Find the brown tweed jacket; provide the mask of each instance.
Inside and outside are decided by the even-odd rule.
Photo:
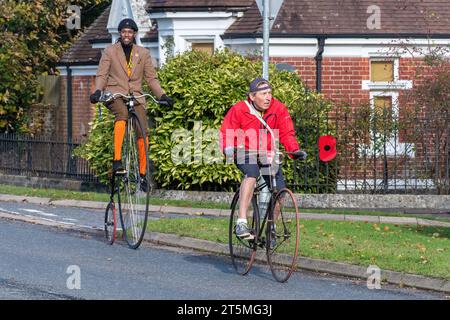
[[[139,95],[143,93],[142,88],[142,81],[144,78],[158,100],[164,92],[159,83],[155,69],[152,63],[149,50],[143,47],[134,44],[132,54],[132,72],[130,78],[128,75],[126,58],[120,42],[107,47],[104,51],[100,60],[95,82],[95,90],[108,91],[115,93],[127,94],[132,93]],[[138,103],[145,104],[145,99],[141,98]]]

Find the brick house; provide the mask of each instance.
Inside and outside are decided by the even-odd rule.
[[[411,56],[408,52],[393,51],[403,47],[426,51],[430,47],[448,47],[450,43],[450,3],[446,0],[413,0],[409,1],[385,0],[374,1],[370,0],[272,0],[274,9],[270,33],[270,61],[276,63],[289,64],[309,86],[335,101],[347,101],[355,105],[369,103],[374,106],[382,104],[391,106],[393,115],[399,114],[401,94],[414,86],[415,65],[422,55]],[[86,135],[93,111],[88,100],[102,49],[117,40],[117,24],[124,17],[133,17],[139,25],[139,43],[148,48],[157,65],[163,64],[170,50],[176,53],[188,50],[203,50],[209,52],[226,47],[244,54],[262,50],[262,18],[256,0],[225,0],[221,1],[205,0],[113,0],[112,4],[85,32],[62,57],[59,66],[62,78],[63,105],[57,119],[59,135],[65,137],[71,135],[75,140]],[[409,152],[402,145],[401,138],[397,137],[395,143],[397,149],[388,152]]]

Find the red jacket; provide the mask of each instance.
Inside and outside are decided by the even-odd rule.
[[[259,119],[253,114],[251,114],[248,105],[243,100],[231,107],[224,118],[220,131],[221,136],[220,143],[221,150],[223,151],[225,147],[244,145],[246,150],[273,150],[273,145],[271,135],[265,128]],[[299,150],[299,145],[296,139],[293,123],[290,115],[286,106],[273,97],[269,108],[263,115],[263,119],[274,132],[276,137],[289,153]],[[251,104],[251,100],[247,101]]]

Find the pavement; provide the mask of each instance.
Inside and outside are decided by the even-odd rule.
[[[365,221],[375,223],[405,224],[409,225],[450,227],[450,223],[411,217],[396,217],[330,214],[300,213],[302,219],[319,220],[352,221]],[[229,250],[227,245],[209,241],[185,237],[181,237],[177,235],[150,232],[145,235],[144,240],[155,244],[178,247],[222,255],[229,255]],[[297,268],[327,274],[332,274],[362,279],[368,279],[368,268],[339,262],[300,257],[297,263]],[[385,270],[381,270],[381,278],[383,282],[404,286],[450,293],[450,281],[442,279]],[[31,197],[10,195],[0,195],[0,201],[7,202],[29,203],[33,204],[96,209],[104,209],[108,203],[102,202],[71,200],[52,200],[48,198]],[[0,212],[0,219],[16,220],[70,230],[103,235],[103,230],[99,228],[82,227],[70,224],[66,224],[36,217],[17,215],[5,212]],[[149,211],[158,213],[173,213],[187,215],[224,217],[229,215],[229,210],[176,207],[172,206],[150,206]],[[262,251],[260,256],[256,256],[258,260],[265,261],[265,256]]]

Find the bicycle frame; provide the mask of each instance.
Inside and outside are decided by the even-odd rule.
[[[261,164],[261,167],[265,167],[269,169],[269,186],[263,178],[261,183],[256,185],[253,193],[253,197],[259,196],[260,191],[266,187],[269,187],[270,197],[266,211],[261,222],[261,219],[257,219],[259,226],[259,231],[257,237],[258,241],[254,244],[262,248],[266,245],[266,240],[263,236],[263,232],[266,232],[265,228],[267,223],[272,217],[275,204],[275,198],[278,192],[276,180],[275,175],[272,171],[272,165],[270,164],[262,165],[259,161],[259,154],[258,157],[258,163]],[[258,212],[253,212],[254,215],[259,214],[260,207],[258,201],[256,201],[258,208]],[[284,155],[280,152],[277,152],[276,155],[280,156]]]
[[[260,219],[257,220],[259,224],[259,231],[257,237],[258,241],[257,245],[263,249],[266,244],[266,240],[263,236],[263,233],[266,232],[266,225],[272,217],[268,216],[273,214],[275,203],[275,198],[277,194],[278,190],[276,188],[276,180],[275,183],[275,187],[269,187],[270,195],[268,205],[266,211],[262,220]],[[254,191],[253,196],[258,196],[262,189],[266,187],[268,183],[264,182],[261,184],[256,186]],[[253,213],[259,215],[260,206],[259,208],[259,202],[257,201],[258,208],[258,212]]]

